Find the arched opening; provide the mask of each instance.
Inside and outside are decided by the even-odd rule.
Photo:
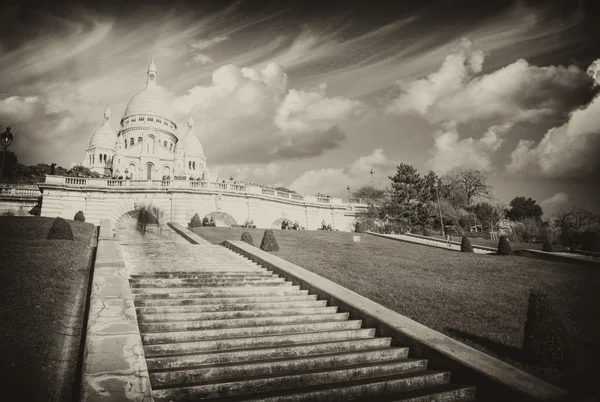
[[[170,167],[168,166],[164,166],[162,172],[163,177],[168,176],[170,176],[171,172]]]
[[[115,229],[136,229],[138,224],[138,218],[141,210],[132,210],[120,216],[117,220],[115,224]],[[159,223],[157,218],[151,210],[147,210],[148,214],[148,224],[155,225]]]
[[[282,225],[284,221],[287,222],[288,226],[291,227],[294,225],[294,222],[291,220],[287,218],[280,218],[276,220],[271,224],[271,229],[282,229]]]
[[[142,142],[143,138],[142,137],[138,137],[137,141],[138,143]]]
[[[137,177],[137,172],[136,165],[132,163],[130,163],[127,169],[128,171],[127,176],[132,179],[136,179]]]
[[[130,138],[130,146],[133,146],[134,144],[134,138],[132,138],[134,137]]]
[[[165,142],[163,144],[166,149],[167,147],[167,141],[163,141]]]
[[[151,163],[147,163],[146,166],[146,178],[147,180],[151,180],[153,179],[154,169],[154,165]]]
[[[232,216],[227,213],[223,212],[211,212],[205,216],[209,221],[212,219],[217,227],[230,227],[237,224],[236,220]]]

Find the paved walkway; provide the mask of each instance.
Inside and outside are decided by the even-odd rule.
[[[378,236],[385,237],[411,243],[417,244],[421,244],[444,249],[456,251],[460,251],[460,245],[451,244],[449,247],[445,242],[432,240],[410,236],[399,234],[377,234]],[[482,249],[474,248],[474,253],[481,254],[495,254],[495,252],[490,251]]]

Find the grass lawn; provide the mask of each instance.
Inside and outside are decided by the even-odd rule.
[[[75,379],[92,251],[89,244],[96,229],[93,224],[69,221],[76,241],[60,240],[45,240],[54,219],[41,217],[0,217],[0,320],[2,327],[0,334],[0,386],[7,395],[17,395],[20,401],[71,400]]]
[[[543,246],[543,243],[539,243],[517,242],[509,241],[510,244],[513,250],[531,249],[534,250],[542,250]],[[487,239],[483,238],[469,238],[472,245],[484,246],[489,247],[498,248],[498,240]],[[453,236],[451,241],[461,242],[463,236]],[[445,240],[445,238],[438,234],[434,234],[429,237]],[[554,245],[555,251],[563,251],[562,246]]]
[[[363,234],[360,243],[352,243],[353,232],[289,231],[274,230],[281,250],[273,254],[331,280],[425,325],[526,370],[546,380],[571,391],[583,390],[588,395],[598,395],[597,379],[600,375],[600,324],[598,318],[600,307],[600,270],[571,264],[551,262],[515,256],[486,255],[455,252],[417,244],[410,244]],[[521,349],[529,290],[536,286],[547,292],[551,300],[565,310],[571,325],[577,332],[577,347],[578,363],[571,369],[566,371],[543,369],[527,365],[522,359]],[[228,239],[239,240],[243,231],[252,233],[255,244],[259,246],[264,230],[236,228],[196,228],[195,232],[209,241],[216,244]]]

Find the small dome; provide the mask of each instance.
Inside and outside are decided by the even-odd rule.
[[[191,116],[190,116],[187,123],[188,129],[187,135],[185,137],[181,142],[186,155],[203,156],[204,154],[203,148],[199,140],[193,132],[193,126],[194,122]]]
[[[111,110],[107,107],[104,114],[104,123],[92,136],[89,144],[89,148],[103,148],[114,149],[117,139],[117,135],[115,131],[111,128],[110,124]]]

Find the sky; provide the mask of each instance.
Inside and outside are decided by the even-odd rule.
[[[0,46],[0,125],[11,127],[16,139],[11,147],[23,164],[54,163],[67,167],[82,161],[92,133],[102,125],[104,109],[109,105],[113,113],[112,125],[115,130],[130,98],[145,85],[147,65],[153,57],[158,71],[157,83],[166,89],[180,129],[192,114],[196,133],[204,148],[209,167],[221,177],[284,186],[305,194],[322,193],[347,199],[349,192],[371,183],[385,189],[399,162],[414,165],[424,176],[430,169],[442,176],[470,168],[485,171],[496,201],[507,204],[516,196],[533,197],[549,214],[574,204],[600,214],[600,37],[594,19],[594,0],[494,1],[449,0],[389,1],[259,1],[121,2],[111,1],[44,4],[24,1],[2,6]]]

